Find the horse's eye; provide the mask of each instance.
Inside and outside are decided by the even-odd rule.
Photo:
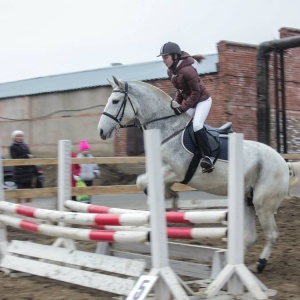
[[[112,103],[114,104],[118,104],[119,100],[113,100]]]

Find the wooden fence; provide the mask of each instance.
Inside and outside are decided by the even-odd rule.
[[[88,195],[101,195],[118,194],[143,193],[134,185],[112,185],[110,186],[75,187],[72,188],[72,195],[79,195],[83,194]],[[111,164],[115,165],[120,164],[145,164],[145,157],[94,157],[92,158],[72,158],[71,163],[75,164],[86,163],[107,164]],[[57,197],[58,193],[58,187],[53,187],[49,188],[8,190],[5,191],[5,199],[18,198],[34,198],[53,197]],[[2,159],[3,166],[40,165],[58,165],[58,158],[35,158],[30,160],[18,159]],[[189,191],[194,189],[186,185],[178,184],[174,184],[172,188],[176,191]],[[300,154],[293,153],[295,154],[282,154],[283,158],[289,160],[300,160]]]
[[[72,195],[98,195],[121,194],[128,194],[143,193],[134,185],[113,185],[109,186],[102,186],[80,187],[72,187]],[[21,189],[13,190],[5,190],[5,199],[20,198],[34,198],[53,197],[57,197],[58,193],[58,187],[51,187],[49,188]],[[92,158],[71,158],[71,163],[74,164],[86,163],[107,164],[111,164],[115,165],[120,164],[145,164],[145,157],[94,157]],[[2,162],[3,166],[11,166],[34,165],[58,165],[58,158],[35,158],[33,159],[3,159]],[[174,184],[172,188],[176,191],[180,191],[195,190],[187,185],[178,184]]]

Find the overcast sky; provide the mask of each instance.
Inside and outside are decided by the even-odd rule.
[[[177,42],[182,48],[191,54],[206,54],[217,53],[217,43],[222,40],[253,44],[257,44],[279,38],[278,30],[282,27],[300,28],[300,0],[161,0],[0,0],[0,83],[44,76],[108,67],[112,63],[130,64],[158,60],[157,55],[162,44],[169,41]]]

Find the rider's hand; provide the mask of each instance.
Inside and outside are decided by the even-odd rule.
[[[175,115],[179,115],[183,113],[183,109],[182,111],[181,107],[178,107],[174,108],[172,106],[173,112],[174,110]]]

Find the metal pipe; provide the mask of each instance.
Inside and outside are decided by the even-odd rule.
[[[278,53],[276,49],[275,49],[273,55],[274,53],[274,84],[275,102],[275,107],[276,125],[276,132],[277,146],[277,150],[280,154],[281,145],[280,138],[280,120],[279,111],[280,109],[279,104],[279,100],[278,81],[278,64],[277,55]]]
[[[282,110],[282,123],[283,135],[283,139],[284,153],[287,153],[288,149],[287,144],[287,131],[286,133],[287,128],[286,111],[286,102],[285,83],[285,73],[284,54],[284,50],[281,50],[280,52],[281,64],[281,90],[282,98],[281,96],[282,102],[282,106],[281,104]]]
[[[270,112],[269,93],[268,91],[269,87],[269,76],[268,69],[270,53],[275,49],[282,50],[290,48],[299,47],[300,45],[300,36],[292,37],[285,38],[278,40],[268,41],[263,43],[258,46],[257,53],[257,119],[258,141],[265,143],[270,145]]]

